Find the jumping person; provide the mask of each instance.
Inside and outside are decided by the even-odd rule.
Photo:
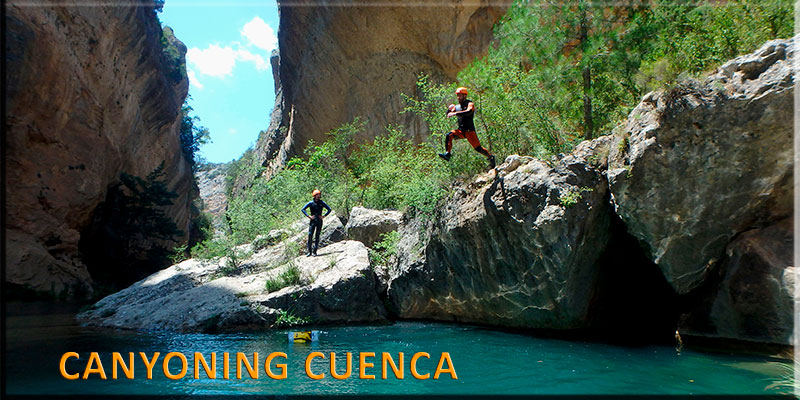
[[[458,105],[452,104],[448,106],[447,117],[458,116],[458,129],[453,130],[448,133],[445,138],[445,153],[438,154],[441,158],[447,161],[451,158],[452,141],[455,139],[461,139],[466,138],[470,144],[476,151],[485,156],[489,162],[490,168],[495,168],[495,158],[486,148],[482,147],[477,136],[473,120],[475,108],[474,104],[471,100],[467,99],[467,89],[463,87],[459,87],[455,92],[458,100]]]
[[[312,192],[313,200],[307,203],[301,210],[304,215],[310,219],[309,226],[307,248],[307,256],[317,255],[317,249],[319,245],[319,239],[323,224],[323,218],[331,213],[331,208],[323,201],[321,199],[321,190],[315,190]],[[311,215],[307,214],[305,209],[310,209]],[[323,208],[327,210],[327,211],[323,216],[322,213]],[[312,245],[312,237],[314,237],[313,242],[313,248]]]

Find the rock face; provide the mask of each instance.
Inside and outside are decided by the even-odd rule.
[[[729,242],[736,234],[755,227],[763,227],[792,213],[792,171],[793,93],[794,77],[792,70],[793,40],[769,42],[753,54],[738,58],[725,64],[703,84],[688,84],[668,92],[657,92],[647,95],[631,114],[626,128],[630,138],[625,153],[612,159],[608,174],[615,207],[632,234],[641,241],[652,258],[678,293],[684,294],[699,286],[717,267]]]
[[[428,131],[421,121],[410,114],[398,114],[406,106],[401,94],[417,94],[416,84],[419,74],[425,73],[437,80],[454,79],[457,72],[475,58],[484,53],[492,37],[493,26],[505,12],[509,2],[492,0],[464,3],[445,3],[422,6],[408,4],[400,0],[339,3],[327,6],[308,0],[280,2],[279,56],[280,75],[280,123],[271,127],[267,136],[257,144],[258,158],[271,172],[284,165],[289,157],[300,154],[309,140],[324,142],[326,132],[359,116],[369,119],[361,141],[383,132],[387,125],[404,125],[407,132],[418,137]]]
[[[432,219],[413,218],[397,225],[400,238],[385,277],[378,278],[370,264],[366,246],[356,241],[337,242],[321,249],[319,258],[296,257],[305,234],[302,220],[249,246],[258,251],[236,269],[186,262],[157,274],[127,290],[104,299],[82,317],[94,324],[140,329],[197,330],[271,326],[292,316],[325,323],[384,321],[388,312],[399,318],[457,321],[508,327],[565,330],[595,329],[619,323],[637,325],[650,323],[662,333],[732,339],[791,345],[795,279],[793,249],[791,116],[793,75],[788,62],[793,53],[793,40],[770,42],[757,52],[725,64],[704,83],[687,83],[672,91],[649,93],[629,117],[625,136],[608,136],[581,143],[572,154],[546,161],[512,155],[494,171],[457,185]],[[267,293],[266,283],[288,270],[293,262],[309,282]],[[341,224],[326,222],[332,243],[343,235]],[[354,229],[358,222],[369,210],[353,210],[349,223]],[[228,276],[211,280],[224,271]]]
[[[792,107],[794,76],[791,67],[794,40],[771,41],[754,53],[728,62],[703,83],[690,82],[670,91],[649,93],[628,119],[624,137],[604,137],[580,144],[574,153],[550,165],[514,155],[498,168],[500,177],[493,182],[486,174],[455,192],[431,226],[415,220],[401,228],[397,265],[391,266],[388,296],[392,310],[401,317],[467,321],[503,326],[568,329],[611,323],[632,308],[621,293],[640,293],[631,299],[648,299],[648,291],[656,291],[665,299],[657,305],[665,323],[659,329],[679,329],[683,336],[703,336],[789,345],[792,341],[792,308],[796,303],[792,257]],[[649,289],[625,287],[641,283],[632,277],[637,267],[662,274],[663,280],[648,272],[641,274]],[[626,261],[619,252],[633,256],[638,264],[615,268]]]
[[[724,274],[720,283],[712,288],[704,300],[682,318],[680,328],[682,334],[786,344],[792,344],[794,307],[794,297],[796,270],[792,265],[793,247],[793,228],[792,219],[788,218],[771,226],[742,233],[726,247],[726,258],[720,272]]]
[[[260,251],[244,262],[240,268],[226,276],[221,274],[225,264],[224,259],[217,263],[188,260],[156,273],[124,290],[102,299],[89,310],[79,315],[79,319],[89,325],[142,330],[199,331],[258,329],[279,326],[290,318],[315,324],[386,322],[386,312],[378,295],[376,278],[370,267],[366,246],[358,242],[346,241],[321,248],[317,257],[287,257],[283,243]],[[277,277],[291,267],[296,267],[305,283],[301,285],[292,285],[270,292],[266,288],[267,281]]]
[[[56,294],[75,295],[92,291],[92,281],[78,248],[82,231],[90,222],[94,210],[104,200],[109,186],[119,182],[120,172],[144,178],[163,162],[168,189],[179,194],[165,213],[187,235],[189,231],[190,206],[196,191],[189,164],[183,157],[179,140],[180,109],[188,90],[188,83],[167,60],[161,49],[161,29],[152,7],[111,5],[86,7],[65,4],[52,7],[8,6],[5,20],[6,32],[6,179],[7,206],[6,281],[15,287]],[[177,51],[186,52],[182,43]]]
[[[346,228],[346,234],[348,238],[362,242],[368,247],[373,247],[373,244],[381,240],[381,235],[391,232],[396,231],[402,222],[402,212],[396,211],[373,210],[361,207],[355,207],[350,211],[350,216]]]
[[[607,243],[610,208],[607,198],[607,183],[601,171],[590,166],[585,146],[552,167],[541,161],[513,156],[499,167],[499,179],[492,179],[490,173],[473,182],[472,187],[459,187],[436,218],[436,225],[427,227],[430,236],[419,240],[420,226],[404,226],[400,231],[404,234],[398,253],[402,255],[389,283],[388,296],[393,309],[400,317],[451,320],[514,327],[566,329],[587,327],[589,310],[598,277],[596,263]]]
[[[196,179],[199,190],[199,194],[203,204],[202,211],[210,214],[213,218],[213,224],[216,231],[223,231],[226,229],[225,216],[228,201],[225,189],[226,170],[229,164],[207,164],[196,173]]]

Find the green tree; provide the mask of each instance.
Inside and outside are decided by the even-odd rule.
[[[124,172],[120,174],[119,183],[110,186],[105,200],[94,212],[91,225],[81,236],[80,248],[93,279],[99,282],[122,287],[146,276],[170,264],[170,260],[177,237],[184,234],[166,213],[165,209],[172,204],[177,194],[169,190],[164,179],[164,162],[144,178],[131,175]]]
[[[193,172],[196,172],[202,162],[198,152],[201,146],[211,142],[209,129],[196,124],[201,120],[195,116],[190,116],[193,110],[188,104],[188,98],[181,110],[182,117],[180,131],[180,139],[182,151],[185,157],[190,164]]]

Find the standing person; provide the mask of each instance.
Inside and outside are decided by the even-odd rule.
[[[313,200],[307,203],[301,210],[304,215],[310,219],[309,226],[307,248],[307,256],[317,255],[317,249],[319,245],[319,239],[323,224],[323,218],[331,213],[331,208],[323,201],[321,199],[321,191],[316,189],[312,192]],[[323,216],[322,213],[323,208],[324,209],[328,210]],[[310,209],[311,216],[306,211],[306,209]],[[314,240],[312,248],[312,236]]]
[[[452,141],[455,139],[461,139],[466,138],[470,144],[476,151],[485,156],[489,162],[490,168],[495,168],[495,158],[486,148],[482,147],[476,133],[473,118],[474,116],[475,106],[473,102],[467,98],[467,89],[463,87],[459,87],[455,92],[458,100],[458,104],[452,104],[448,106],[448,110],[447,117],[458,116],[458,129],[453,130],[448,133],[445,138],[445,148],[446,152],[437,154],[444,160],[449,161],[451,155]]]

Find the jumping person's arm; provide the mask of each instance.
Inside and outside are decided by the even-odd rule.
[[[474,103],[470,101],[468,104],[467,108],[465,110],[457,111],[452,111],[448,112],[447,116],[450,117],[455,116],[461,114],[465,114],[473,112],[475,111]]]

